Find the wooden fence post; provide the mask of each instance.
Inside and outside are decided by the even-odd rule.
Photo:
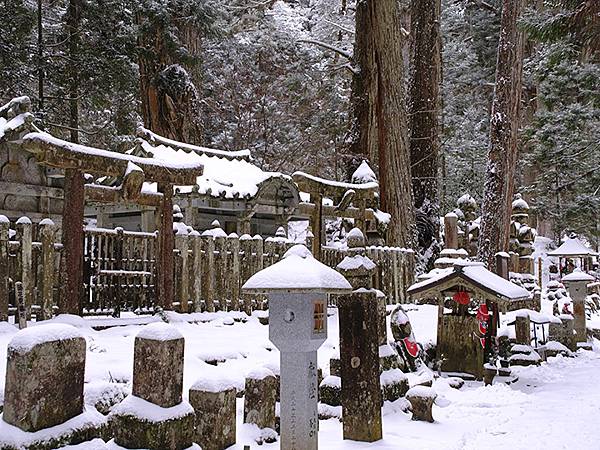
[[[8,218],[4,215],[0,215],[0,321],[8,321],[8,315],[9,294],[8,283],[8,270],[9,258],[8,254],[9,236],[9,231],[10,223]]]
[[[253,259],[252,255],[253,243],[252,237],[248,234],[244,234],[239,238],[240,250],[240,278],[241,276],[240,285],[242,285],[249,279],[252,274],[252,263]],[[243,309],[247,315],[251,315],[252,309],[252,304],[253,294],[242,293]]]
[[[219,309],[222,311],[227,311],[227,299],[225,293],[225,275],[227,272],[226,264],[227,260],[226,237],[221,235],[214,235],[214,263],[213,267],[214,275],[214,291],[217,297],[216,298],[219,304]]]
[[[180,303],[180,312],[184,313],[188,313],[189,291],[189,276],[188,253],[189,246],[188,242],[189,236],[186,232],[179,231],[175,237],[175,245],[179,252],[181,277],[179,279],[177,296]]]
[[[21,273],[21,280],[23,287],[23,294],[25,313],[28,320],[31,320],[31,308],[33,297],[32,263],[32,225],[31,220],[27,217],[20,217],[16,224],[17,232],[20,238],[20,243],[19,254]]]
[[[202,286],[202,281],[201,277],[202,271],[202,240],[199,233],[194,230],[189,235],[189,237],[192,241],[192,253],[193,257],[192,270],[192,293],[191,297],[192,303],[192,312],[201,312]]]
[[[201,235],[202,243],[202,247],[204,251],[204,256],[202,266],[202,292],[206,307],[206,311],[211,312],[215,312],[214,297],[213,270],[214,268],[214,248],[215,248],[213,236],[209,234],[209,235]]]
[[[236,311],[240,310],[239,298],[240,294],[240,275],[241,277],[240,268],[240,241],[236,233],[232,233],[227,237],[228,260],[227,267],[228,265],[230,299],[231,303],[231,310]]]
[[[55,260],[54,249],[54,244],[56,228],[52,220],[45,219],[40,222],[41,256],[42,277],[40,315],[39,319],[44,320],[52,319],[53,313],[53,294],[55,269],[54,264]]]

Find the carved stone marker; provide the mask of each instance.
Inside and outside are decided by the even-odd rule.
[[[134,354],[133,393],[113,409],[109,417],[112,432],[116,443],[125,448],[144,448],[152,450],[181,450],[192,446],[194,435],[194,411],[189,403],[182,401],[184,339],[177,329],[170,325],[160,322],[145,326],[136,336]]]
[[[281,449],[316,450],[318,446],[318,379],[317,350],[327,338],[327,293],[335,292],[339,293],[348,291],[352,288],[342,275],[314,259],[306,247],[298,245],[289,249],[281,261],[252,276],[243,287],[246,292],[255,293],[266,293],[269,297],[269,338],[280,351],[281,405]]]
[[[343,433],[344,439],[350,439],[359,441],[372,442],[382,438],[382,427],[381,410],[382,398],[380,382],[379,359],[378,312],[376,292],[371,289],[363,292],[355,291],[351,294],[342,296],[338,299],[342,391],[343,423]]]
[[[257,368],[248,373],[246,377],[245,387],[244,410],[244,423],[254,423],[260,428],[270,428],[275,430],[276,419],[275,418],[275,411],[277,384],[276,376],[267,368]]]
[[[572,273],[565,276],[561,280],[567,289],[573,301],[574,328],[576,332],[575,338],[575,342],[587,342],[586,314],[585,313],[585,300],[587,296],[587,284],[593,282],[594,278],[579,269],[575,269]]]
[[[236,387],[221,380],[202,379],[195,383],[189,391],[189,401],[195,411],[196,417],[195,423],[196,427],[196,434],[195,441],[205,450],[222,450],[234,445],[236,441]]]
[[[59,324],[46,324],[19,331],[9,344],[3,417],[4,421],[25,431],[32,432],[60,424],[83,413],[83,389],[86,349],[86,342],[78,330],[72,326]]]
[[[516,340],[517,344],[531,345],[531,336],[530,319],[528,315],[523,316],[517,316],[515,319],[515,330]]]
[[[184,353],[184,337],[173,327],[163,323],[154,323],[143,328],[135,338],[134,359],[133,395],[155,404],[166,408],[179,404],[182,400]]]
[[[553,322],[549,324],[549,339],[555,341],[559,342],[567,347],[572,351],[576,351],[576,344],[573,333],[574,329],[574,320],[573,316],[566,314],[562,314],[558,316],[561,323]]]

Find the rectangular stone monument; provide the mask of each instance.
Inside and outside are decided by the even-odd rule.
[[[133,449],[166,450],[182,450],[191,446],[194,438],[194,410],[188,402],[182,401],[184,350],[184,339],[177,329],[165,323],[157,322],[146,326],[136,335],[134,353],[133,393],[115,407],[109,416],[111,429],[116,444],[122,447]]]
[[[276,422],[275,415],[276,394],[277,388],[277,381],[273,373],[268,368],[257,368],[247,374],[245,384],[244,411],[244,423],[254,423],[260,428],[270,428],[274,430]]]
[[[3,417],[4,421],[25,431],[32,432],[55,426],[83,413],[83,385],[85,368],[86,342],[77,329],[69,325],[55,324],[48,324],[29,328],[17,333],[9,345],[6,377],[5,398]]]
[[[223,450],[235,444],[236,440],[236,388],[230,385],[226,385],[220,382],[207,382],[200,380],[189,390],[189,400],[196,413],[196,434],[195,441],[205,450]]]
[[[519,344],[527,345],[527,346],[531,345],[531,335],[530,320],[529,316],[517,316],[515,320],[515,328],[516,342]]]
[[[378,307],[376,292],[371,290],[340,296],[338,300],[341,368],[343,421],[343,438],[359,441],[372,442],[382,438],[382,427],[381,410],[382,398],[380,382],[379,357]]]

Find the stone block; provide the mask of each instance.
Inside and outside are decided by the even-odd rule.
[[[339,376],[331,375],[324,378],[319,387],[320,402],[331,406],[341,406],[341,380]]]
[[[409,384],[406,375],[398,368],[384,371],[381,375],[380,379],[382,394],[382,400],[394,401],[404,396],[409,389]]]
[[[194,410],[188,402],[181,402],[173,407],[165,408],[151,403],[133,395],[131,395],[113,409],[109,416],[110,429],[116,444],[122,447],[132,449],[165,450],[181,450],[189,448],[194,442],[194,425],[195,417]]]
[[[277,386],[277,379],[270,370],[264,368],[251,371],[247,376],[245,383],[244,414],[244,423],[254,423],[260,428],[268,428],[275,429],[275,410]]]
[[[197,383],[189,390],[189,400],[195,412],[195,425],[196,429],[195,440],[204,450],[222,450],[234,445],[236,441],[236,388],[231,386],[222,389],[215,385]]]
[[[4,421],[25,431],[32,432],[64,423],[68,420],[83,413],[83,387],[85,367],[86,342],[77,329],[69,325],[55,324],[48,324],[25,329],[16,334],[8,346],[8,354],[3,417]]]
[[[182,402],[184,352],[184,337],[172,326],[161,322],[151,324],[144,327],[135,338],[134,359],[133,394],[134,395],[156,405],[166,408],[174,406]]]
[[[432,388],[421,386],[417,386],[410,389],[406,394],[406,399],[410,402],[413,415],[411,420],[434,422],[434,419],[432,415],[432,407],[437,397],[437,395]]]

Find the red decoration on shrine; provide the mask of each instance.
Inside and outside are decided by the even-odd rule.
[[[402,339],[404,345],[407,351],[411,357],[415,358],[418,356],[419,350],[417,343],[413,341],[408,337]]]
[[[488,334],[487,333],[489,317],[489,312],[486,304],[481,304],[478,309],[477,314],[477,319],[479,323],[479,332],[484,335]]]
[[[483,338],[479,338],[481,346],[483,347],[481,348],[485,348],[485,346],[486,338],[485,337]]]
[[[468,292],[466,291],[458,291],[460,292],[456,292],[453,296],[453,300],[462,305],[468,305],[470,301],[470,297]]]

